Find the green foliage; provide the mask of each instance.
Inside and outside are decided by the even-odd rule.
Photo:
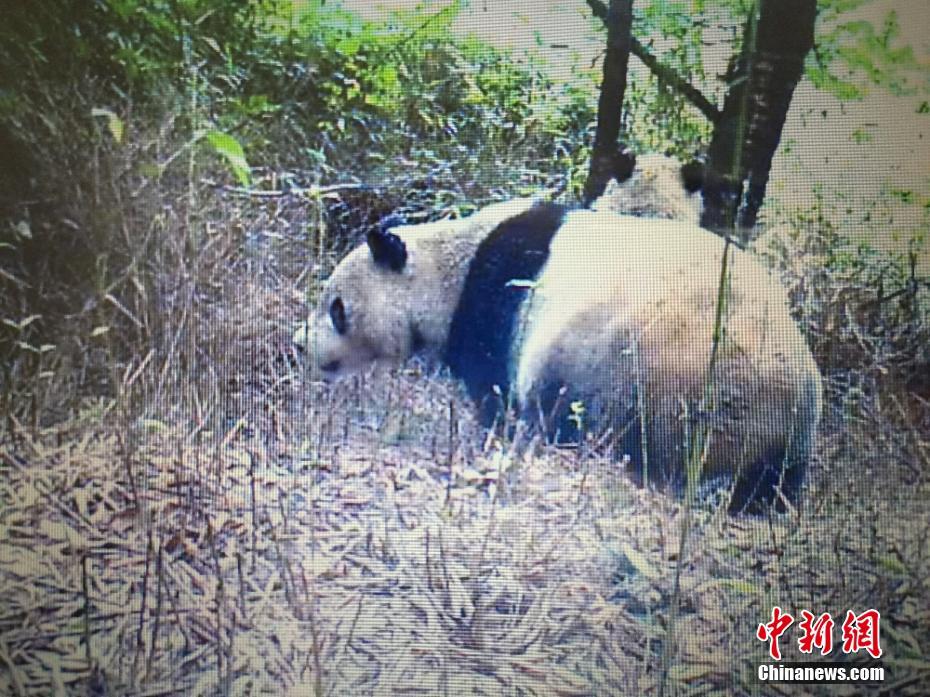
[[[678,93],[650,77],[645,80],[630,80],[626,89],[624,123],[630,144],[635,152],[666,152],[686,161],[702,150],[711,137],[712,125],[692,109],[691,105]]]
[[[40,152],[62,146],[65,139],[93,141],[98,122],[105,124],[116,144],[123,143],[129,124],[123,115],[131,109],[144,122],[167,107],[176,109],[178,124],[190,137],[203,128],[203,114],[209,113],[236,73],[231,67],[245,60],[259,38],[257,19],[264,12],[273,11],[277,1],[221,0],[65,0],[54,3],[13,3],[0,26],[0,72],[4,77],[0,90],[0,145],[13,151]],[[73,102],[59,98],[77,87],[97,101],[92,109],[73,111]]]
[[[243,149],[237,140],[227,133],[216,131],[212,131],[205,134],[205,138],[215,151],[227,161],[239,182],[244,186],[249,186],[251,178],[250,171]]]
[[[56,118],[41,117],[56,93],[80,85],[94,85],[95,103],[92,113],[68,114],[70,136],[90,137],[103,124],[119,144],[137,121],[154,121],[170,110],[172,130],[193,143],[208,131],[227,135],[207,139],[241,183],[245,181],[245,158],[279,167],[314,168],[323,179],[332,171],[389,179],[399,160],[414,160],[427,169],[472,170],[463,181],[505,177],[498,162],[523,159],[543,176],[567,171],[572,178],[594,106],[590,94],[563,85],[567,100],[551,99],[557,90],[536,60],[522,59],[473,38],[458,38],[451,29],[463,3],[425,4],[409,11],[396,11],[377,23],[363,20],[331,1],[227,0],[67,0],[54,4],[17,4],[0,29],[0,65],[6,78],[0,90],[0,133],[28,152],[38,142],[53,143],[64,134],[49,131]],[[185,161],[175,157],[159,163],[141,162],[138,171],[163,176],[166,166]]]
[[[705,32],[723,27],[733,46],[732,50],[737,50],[738,25],[745,12],[739,2],[705,3],[700,0],[654,0],[634,10],[633,34],[647,45],[657,58],[712,99],[722,97],[722,85],[707,74],[705,62]],[[711,126],[676,89],[649,73],[643,77],[631,72],[625,96],[624,130],[633,149],[639,152],[663,151],[687,159],[703,148],[711,135]]]
[[[308,3],[291,5],[288,13],[266,22],[267,40],[277,44],[276,50],[251,63],[256,67],[244,91],[251,93],[260,87],[276,108],[275,127],[285,130],[288,142],[299,144],[305,154],[340,169],[371,170],[393,157],[416,158],[422,162],[469,159],[480,166],[484,150],[498,149],[499,155],[543,135],[546,118],[541,112],[552,86],[538,67],[472,38],[460,39],[452,34],[452,24],[460,10],[460,3],[395,12],[381,22],[365,22],[337,8]]]
[[[106,121],[109,130],[114,140],[117,144],[122,143],[124,134],[125,126],[123,120],[118,117],[114,112],[108,109],[98,108],[91,109],[91,115],[95,117],[103,117]]]
[[[913,94],[919,89],[914,80],[922,81],[925,92],[930,84],[926,81],[930,75],[930,65],[919,62],[910,46],[900,44],[900,26],[896,12],[889,11],[879,27],[866,20],[844,20],[844,14],[864,4],[864,0],[822,0],[820,4],[820,24],[822,28],[817,37],[815,60],[809,61],[807,74],[817,87],[832,93],[842,100],[858,100],[866,94],[870,85],[880,87],[895,95]]]
[[[55,3],[14,2],[5,12],[4,22],[0,27],[0,61],[10,82],[6,88],[30,93],[28,81],[34,79],[34,87],[90,78],[106,80],[119,94],[133,93],[137,100],[154,94],[152,88],[160,79],[175,78],[191,52],[195,50],[204,70],[221,70],[229,59],[244,55],[256,38],[256,16],[276,3],[244,0],[63,0]],[[204,44],[192,50],[193,42]]]
[[[820,0],[818,4],[818,27],[815,50],[806,63],[806,76],[818,87],[845,101],[861,99],[871,87],[880,87],[895,95],[912,94],[918,90],[930,91],[930,65],[915,56],[913,49],[901,43],[898,17],[895,11],[888,12],[880,24],[855,18],[858,11],[872,0]],[[734,56],[740,51],[744,25],[754,0],[728,0],[711,4],[701,0],[652,0],[635,8],[633,32],[660,60],[719,104],[726,88],[726,75],[708,75],[704,48],[708,43],[729,42],[728,54]],[[669,151],[679,155],[690,155],[708,141],[710,130],[706,122],[681,95],[650,74],[645,79],[635,78],[627,87],[625,126],[632,145],[637,149]],[[868,133],[856,133],[858,140],[868,139]]]
[[[0,127],[20,140],[55,137],[33,119],[47,106],[51,88],[97,82],[108,96],[97,103],[93,118],[103,119],[117,142],[132,124],[125,120],[130,103],[137,119],[168,104],[175,112],[175,127],[191,136],[211,130],[229,134],[252,160],[280,166],[320,168],[390,177],[398,158],[415,161],[428,168],[466,167],[480,180],[499,172],[497,162],[521,158],[530,169],[565,177],[570,191],[577,189],[588,150],[598,76],[577,68],[570,82],[554,85],[539,63],[452,33],[463,2],[426,3],[411,10],[393,12],[380,21],[364,21],[332,1],[238,0],[64,0],[59,3],[15,3],[0,29],[0,60],[5,78],[0,93]],[[863,21],[843,21],[863,0],[822,0],[817,59],[810,61],[809,74],[816,84],[848,99],[860,97],[864,88],[855,75],[900,94],[912,89],[913,76],[921,67],[910,48],[899,46],[897,16],[891,12],[880,28]],[[654,0],[635,9],[634,34],[659,40],[649,48],[684,78],[718,101],[725,85],[706,71],[705,42],[723,35],[737,52],[749,0],[707,3],[702,0]],[[709,138],[710,126],[673,87],[642,73],[632,77],[627,90],[625,124],[631,147],[690,156]],[[244,182],[241,161],[231,172]],[[93,129],[89,118],[78,125],[85,133]],[[216,151],[229,163],[229,150]]]
[[[686,0],[654,0],[634,13],[634,35],[638,37],[659,37],[670,40],[667,49],[663,51],[663,60],[685,76],[693,78],[703,79],[703,33],[709,19],[707,7],[695,8],[696,3]],[[696,17],[702,18],[695,22]]]
[[[568,418],[574,425],[580,434],[584,434],[584,421],[586,410],[582,401],[574,401],[570,403],[570,414]]]

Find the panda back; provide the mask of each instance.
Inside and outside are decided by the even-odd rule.
[[[682,303],[687,293],[705,294],[711,289],[716,296],[725,240],[695,224],[685,221],[643,218],[612,213],[580,210],[569,213],[552,243],[547,263],[539,274],[537,295],[558,300],[558,304],[565,307],[602,301],[640,307],[667,300]],[[764,267],[745,251],[730,247],[730,267],[737,287],[742,291],[765,298],[784,297],[784,293]]]
[[[711,349],[724,240],[692,223],[625,216],[605,212],[577,211],[570,213],[551,244],[548,262],[539,274],[536,289],[521,321],[526,331],[515,349],[514,381],[518,397],[523,400],[534,386],[560,380],[567,365],[605,365],[614,360],[613,353],[635,344],[649,352],[652,364],[687,362],[683,370],[702,374]],[[731,277],[727,319],[727,339],[735,350],[763,363],[789,354],[799,361],[807,347],[788,311],[786,294],[764,267],[750,255],[731,246],[729,262]]]

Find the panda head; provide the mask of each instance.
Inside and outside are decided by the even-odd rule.
[[[394,227],[386,219],[379,229],[368,234],[366,242],[349,253],[336,267],[324,286],[317,305],[293,335],[293,343],[305,353],[311,373],[326,380],[333,380],[374,367],[395,367],[421,349],[430,358],[438,357],[444,346],[472,256],[480,241],[502,221],[531,207],[537,199],[520,199],[488,206],[470,217]]]
[[[413,280],[408,264],[407,245],[398,235],[383,227],[367,235],[366,244],[357,248],[341,261],[325,285],[316,308],[294,334],[293,342],[307,353],[311,369],[325,379],[335,378],[359,371],[374,363],[396,364],[412,353],[415,341],[408,312],[410,288]]]
[[[663,218],[687,221],[698,224],[701,216],[702,204],[701,190],[703,186],[704,168],[700,160],[682,164],[678,159],[658,154],[648,154],[635,158],[635,165],[627,177],[621,181],[611,180],[602,196],[592,204],[591,209],[652,218]]]

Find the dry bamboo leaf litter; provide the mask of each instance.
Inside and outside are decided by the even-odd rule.
[[[246,419],[235,430],[221,429],[214,442],[191,440],[188,428],[146,429],[135,451],[126,453],[111,424],[66,424],[68,444],[56,430],[2,444],[0,583],[4,589],[0,613],[0,694],[80,694],[97,674],[112,694],[301,694],[319,682],[325,694],[602,694],[655,691],[677,552],[681,506],[675,498],[636,489],[610,463],[591,458],[579,464],[575,453],[547,450],[502,469],[497,443],[485,452],[473,424],[463,422],[450,463],[445,404],[454,397],[446,383],[400,374],[385,388],[392,403],[404,402],[410,412],[402,423],[385,421],[378,395],[284,393],[279,437]],[[674,684],[691,693],[720,690],[764,653],[750,633],[773,598],[788,597],[801,606],[838,613],[850,604],[878,596],[886,609],[888,652],[897,655],[897,675],[916,676],[900,688],[920,694],[920,655],[927,649],[928,561],[918,533],[894,526],[895,508],[875,501],[867,511],[839,503],[832,510],[767,520],[700,517],[685,559]],[[926,513],[926,482],[906,504],[919,521]],[[90,629],[89,665],[83,640],[85,619]],[[87,558],[87,596],[82,589],[82,559]]]

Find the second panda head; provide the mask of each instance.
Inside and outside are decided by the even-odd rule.
[[[678,159],[658,154],[648,154],[636,157],[634,166],[624,179],[611,180],[602,196],[592,204],[591,209],[650,218],[662,218],[686,221],[698,224],[701,216],[704,167],[700,160],[682,164]]]

